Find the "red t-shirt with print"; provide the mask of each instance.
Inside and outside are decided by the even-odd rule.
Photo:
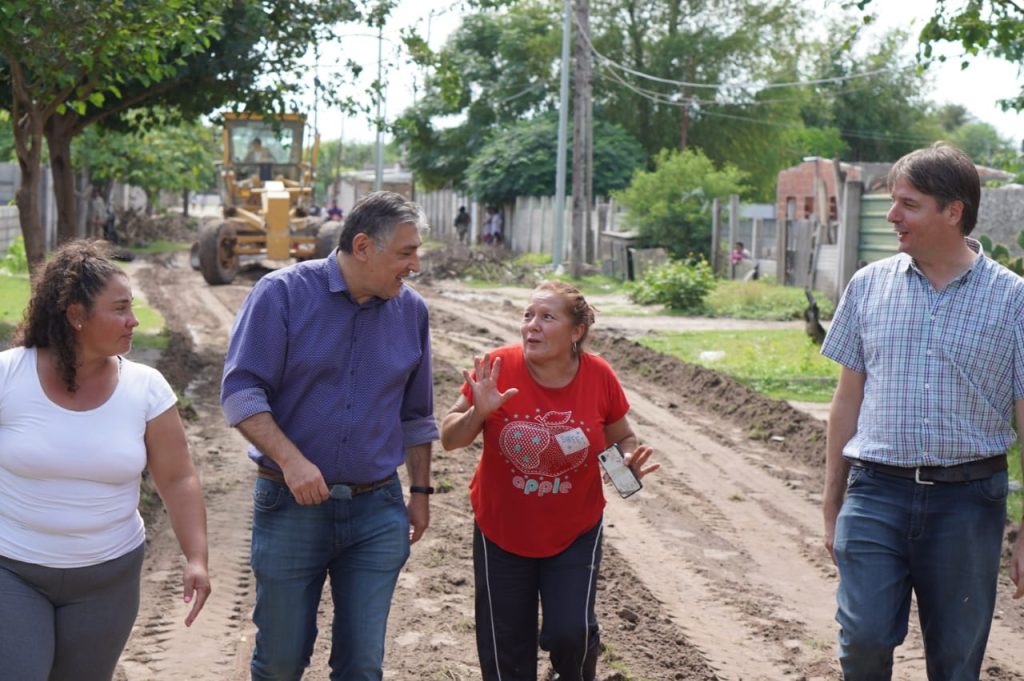
[[[593,527],[602,515],[605,502],[601,472],[596,455],[606,448],[604,426],[621,420],[630,409],[623,389],[607,361],[595,355],[581,352],[578,373],[566,387],[554,389],[541,386],[530,376],[520,344],[491,351],[491,359],[502,358],[497,390],[502,391],[515,387],[520,391],[488,417],[483,427],[484,449],[469,490],[477,524],[485,536],[506,551],[526,557],[548,557],[563,551],[580,535]],[[472,390],[464,382],[461,393],[472,403]]]

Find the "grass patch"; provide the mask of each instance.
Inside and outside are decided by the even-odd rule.
[[[147,255],[161,253],[170,253],[190,250],[191,243],[157,240],[142,246],[134,246],[124,249],[136,255]]]
[[[30,283],[27,275],[0,275],[0,341],[5,345],[9,343],[14,329],[22,319],[30,297]],[[138,300],[133,303],[133,310],[140,323],[133,340],[133,346],[140,348],[166,349],[168,340],[165,328],[165,320],[159,312]]]
[[[802,319],[804,310],[808,304],[802,288],[788,287],[764,280],[748,281],[719,280],[716,286],[707,296],[704,302],[709,316],[764,320],[783,320]],[[834,309],[832,302],[822,294],[815,291],[815,297],[818,303],[821,319],[831,319]]]
[[[815,402],[830,402],[840,375],[840,366],[820,355],[818,347],[799,329],[757,330],[660,333],[638,339],[646,346],[693,364],[702,365],[728,375],[755,390],[773,399]]]
[[[532,266],[534,267],[548,265],[552,264],[552,257],[549,253],[527,252],[518,256],[513,260],[514,264],[521,266]]]
[[[617,278],[600,275],[589,275],[574,279],[568,274],[559,274],[551,273],[544,278],[563,281],[579,289],[585,295],[612,294],[619,293],[624,291],[624,283]]]
[[[29,299],[30,283],[27,275],[14,275],[0,274],[0,323],[7,331],[4,340],[9,339],[10,331],[22,320],[24,311]]]

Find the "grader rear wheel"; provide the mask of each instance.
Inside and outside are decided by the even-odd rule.
[[[234,227],[228,222],[206,224],[200,234],[198,250],[200,270],[206,282],[211,285],[221,285],[231,283],[239,269],[239,258],[235,251],[236,239],[236,232]]]

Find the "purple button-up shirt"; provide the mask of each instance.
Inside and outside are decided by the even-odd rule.
[[[220,403],[231,427],[260,412],[270,412],[277,424],[306,457],[320,468],[326,482],[366,483],[388,477],[403,462],[406,448],[439,439],[433,408],[431,361],[427,306],[419,294],[404,285],[396,298],[388,300],[373,298],[361,305],[351,298],[339,267],[336,252],[326,259],[303,262],[262,277],[245,300],[235,320],[224,368]],[[252,446],[249,455],[260,464],[277,467]]]

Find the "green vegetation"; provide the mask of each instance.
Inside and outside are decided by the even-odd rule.
[[[707,316],[762,320],[784,320],[801,319],[808,302],[801,288],[782,286],[766,280],[748,281],[720,280],[706,298],[704,312]],[[821,319],[831,319],[834,309],[832,302],[824,294],[814,293],[818,302]]]
[[[625,288],[625,284],[619,279],[602,275],[587,275],[575,280],[570,275],[550,273],[545,275],[545,279],[550,279],[563,281],[577,288],[584,296],[605,295],[621,292]]]
[[[548,253],[543,253],[527,252],[516,257],[513,261],[514,264],[520,266],[532,266],[534,267],[548,265],[552,264],[552,256]]]
[[[14,329],[23,317],[23,312],[28,300],[28,295],[30,288],[29,278],[25,275],[12,275],[0,274],[0,342],[6,344],[10,339]]]
[[[1011,270],[1019,276],[1024,276],[1024,258],[1020,257],[1012,257],[1007,247],[1002,244],[993,244],[992,240],[986,235],[980,235],[979,240],[984,250],[992,259]],[[1017,240],[1017,244],[1024,249],[1024,229],[1018,233]]]
[[[714,289],[716,282],[710,266],[703,258],[695,263],[676,261],[652,269],[640,280],[631,287],[630,295],[634,302],[641,304],[661,304],[673,310],[682,312],[699,313],[703,311],[705,297]]]
[[[25,249],[24,240],[22,236],[18,236],[10,245],[0,262],[0,269],[10,274],[27,274],[29,270],[27,255]]]
[[[674,258],[684,259],[693,254],[708,254],[712,224],[711,203],[714,197],[726,202],[730,194],[744,194],[747,174],[731,163],[717,164],[700,151],[688,150],[682,152],[663,150],[654,157],[655,170],[637,172],[626,189],[612,193],[615,200],[629,212],[625,216],[626,225],[639,231],[641,247],[665,246]]]
[[[496,131],[490,139],[478,152],[466,170],[466,182],[470,193],[487,203],[496,205],[514,203],[518,196],[550,196],[554,191],[556,168],[557,147],[550,142],[557,137],[557,119],[553,113],[524,121],[519,121],[500,131]],[[610,192],[627,187],[635,170],[643,167],[646,159],[642,146],[621,127],[596,119],[593,129],[593,195],[606,197]],[[566,181],[572,182],[571,166]],[[572,145],[572,135],[570,131],[568,144]]]
[[[819,402],[830,402],[837,384],[840,371],[839,365],[821,356],[818,347],[799,329],[759,330],[663,333],[642,337],[639,342],[653,349],[672,355],[690,363],[705,366],[730,376],[751,388],[773,399]]]
[[[0,275],[0,343],[5,344],[9,343],[14,329],[23,317],[30,296],[30,282],[26,275]],[[133,348],[143,348],[166,349],[167,339],[165,328],[165,320],[159,312],[137,300],[132,307],[140,323],[134,334]]]

